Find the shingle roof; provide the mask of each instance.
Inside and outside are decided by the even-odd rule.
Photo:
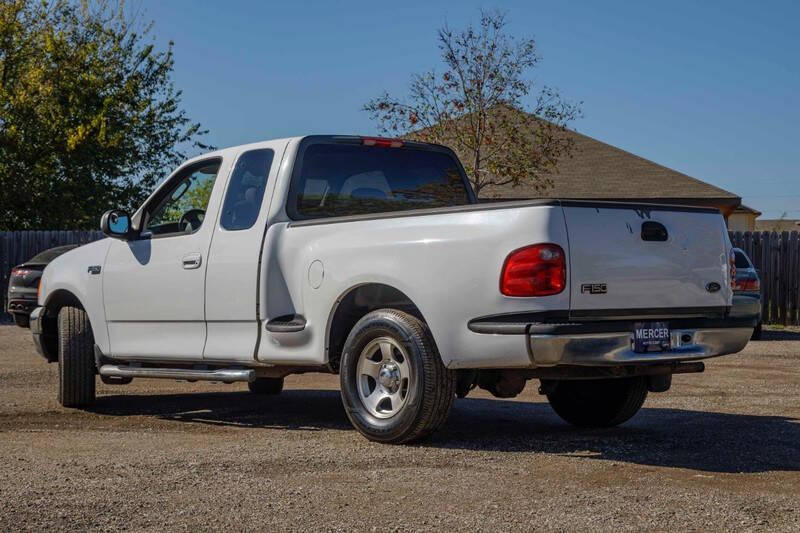
[[[743,204],[741,204],[736,208],[734,212],[737,213],[746,213],[755,215],[756,217],[761,215],[762,213],[759,211]]]
[[[567,129],[565,133],[574,139],[574,150],[570,158],[562,158],[558,164],[558,172],[551,175],[555,186],[541,194],[523,184],[516,187],[510,185],[499,187],[487,186],[481,193],[482,198],[523,198],[546,197],[575,199],[648,200],[663,202],[675,201],[682,204],[688,203],[692,200],[699,200],[704,204],[738,206],[742,199],[735,194],[582,134]]]

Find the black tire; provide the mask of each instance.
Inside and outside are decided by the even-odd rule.
[[[13,318],[15,325],[24,328],[29,328],[30,324],[30,319],[29,315],[17,314],[13,314]]]
[[[58,398],[61,405],[65,407],[84,407],[92,405],[95,400],[95,367],[93,350],[94,344],[93,335],[87,314],[81,309],[73,307],[63,307],[58,314],[59,354],[59,391]]]
[[[762,324],[760,321],[755,328],[751,337],[751,340],[761,340],[762,338]]]
[[[380,309],[365,315],[351,330],[345,343],[340,368],[341,395],[348,418],[357,430],[369,440],[386,443],[407,443],[421,439],[433,432],[445,422],[455,397],[456,374],[444,367],[430,332],[426,324],[409,314],[393,309]],[[406,363],[410,374],[404,389],[405,395],[403,404],[396,413],[387,418],[376,417],[366,407],[359,393],[357,372],[359,358],[367,346],[376,339],[389,337],[407,353]]]
[[[275,395],[282,393],[284,382],[284,378],[258,378],[254,381],[248,383],[248,387],[251,392],[256,394]]]
[[[642,406],[647,396],[647,380],[643,377],[587,380],[561,380],[552,391],[547,394],[551,407],[564,420],[571,424],[582,427],[610,427],[624,423],[636,414]]]

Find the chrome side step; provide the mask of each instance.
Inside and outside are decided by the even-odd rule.
[[[125,378],[155,378],[194,381],[219,381],[227,383],[240,382],[253,382],[256,377],[255,371],[251,369],[221,369],[207,370],[176,368],[162,368],[144,367],[121,365],[105,364],[100,367],[99,372],[101,376]]]

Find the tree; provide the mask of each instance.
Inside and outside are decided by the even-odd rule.
[[[181,94],[171,80],[173,65],[172,42],[164,51],[158,51],[148,37],[152,25],[141,23],[138,17],[126,14],[122,1],[88,0],[79,3],[69,0],[3,0],[0,4],[0,192],[0,229],[71,229],[96,228],[101,212],[112,207],[135,208],[164,175],[186,158],[185,149],[207,147],[198,140],[206,133],[199,124],[191,121],[180,107]]]
[[[533,38],[516,39],[506,34],[506,18],[502,12],[481,12],[480,24],[455,32],[446,25],[437,32],[445,72],[438,76],[434,70],[413,76],[407,100],[397,99],[386,92],[362,106],[378,124],[382,134],[405,137],[449,146],[457,153],[477,194],[486,187],[525,183],[541,192],[552,185],[551,176],[559,159],[570,154],[573,143],[570,137],[563,134],[567,123],[580,115],[580,105],[564,101],[555,89],[545,86],[538,91],[530,108],[525,105],[535,86],[526,76],[540,61]]]

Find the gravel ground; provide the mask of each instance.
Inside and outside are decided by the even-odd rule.
[[[799,530],[800,521],[800,331],[769,331],[762,342],[751,342],[742,354],[709,361],[705,374],[676,376],[670,392],[650,395],[642,411],[623,427],[607,430],[577,430],[562,423],[538,394],[535,380],[515,401],[494,399],[480,391],[456,402],[445,428],[418,446],[390,446],[369,443],[351,428],[342,409],[335,376],[309,375],[287,378],[287,390],[277,398],[251,396],[242,385],[190,384],[143,379],[126,386],[99,386],[98,404],[91,412],[62,409],[56,403],[57,369],[36,355],[27,330],[3,325],[0,329],[0,531],[56,529],[143,530],[275,529],[288,530],[518,530],[522,529],[573,530]]]

